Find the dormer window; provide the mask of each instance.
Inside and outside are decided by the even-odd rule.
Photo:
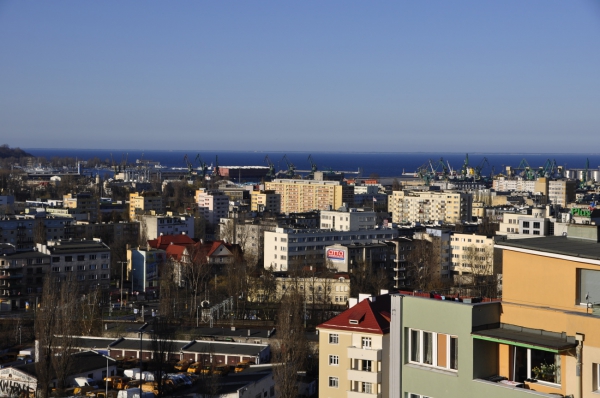
[[[357,325],[359,322],[359,321],[354,319],[350,319],[349,322],[351,324]]]

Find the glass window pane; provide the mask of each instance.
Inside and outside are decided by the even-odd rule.
[[[458,338],[456,337],[452,337],[451,335],[450,340],[450,368],[456,370],[458,370]]]
[[[579,303],[581,304],[589,302],[592,303],[596,303],[600,302],[600,271],[580,269],[580,282]],[[588,299],[586,301],[586,295],[588,295]]]
[[[537,380],[560,384],[560,356],[550,352],[532,349],[531,350],[531,361],[530,365],[531,373],[531,377]]]
[[[426,364],[432,365],[433,363],[433,334],[430,332],[423,332],[423,363]]]
[[[414,362],[420,362],[420,340],[419,336],[420,332],[417,330],[411,330],[410,333],[411,351],[410,356],[410,360]]]

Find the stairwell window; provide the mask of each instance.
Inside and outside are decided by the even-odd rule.
[[[458,338],[451,335],[427,331],[413,329],[409,329],[409,362],[421,365],[431,366],[454,371],[458,370]]]
[[[339,335],[337,334],[329,334],[329,344],[339,344]]]
[[[336,388],[338,388],[339,384],[339,380],[338,377],[329,377],[329,387]]]
[[[339,365],[339,356],[335,355],[329,355],[329,365],[333,365],[335,366]]]

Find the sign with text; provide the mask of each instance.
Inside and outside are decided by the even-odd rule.
[[[327,249],[326,256],[327,259],[333,261],[344,261],[346,257],[346,252],[345,250],[335,249],[329,248],[331,249]]]

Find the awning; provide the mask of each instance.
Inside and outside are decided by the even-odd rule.
[[[570,350],[578,345],[574,337],[570,337],[563,333],[551,332],[539,329],[526,328],[518,326],[506,324],[500,324],[500,327],[491,328],[472,332],[473,338],[515,346],[540,350],[556,353],[563,351]]]

